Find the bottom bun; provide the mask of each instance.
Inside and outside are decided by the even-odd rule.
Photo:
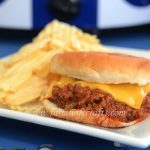
[[[111,118],[106,115],[104,115],[93,113],[89,111],[82,110],[78,110],[74,109],[69,111],[65,111],[64,109],[59,108],[53,103],[46,99],[47,100],[42,101],[42,103],[45,109],[50,116],[67,120],[72,121],[73,121],[86,124],[98,126],[103,127],[115,128],[126,127],[134,124],[144,119],[145,118],[141,118],[139,119],[128,123],[119,121],[119,120]]]

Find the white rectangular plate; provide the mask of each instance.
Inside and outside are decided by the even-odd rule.
[[[95,137],[104,139],[112,141],[119,142],[123,144],[129,145],[142,148],[146,148],[146,147],[150,146],[150,117],[143,121],[137,124],[126,128],[116,129],[110,129],[92,126],[86,125],[68,121],[58,119],[42,117],[40,116],[29,114],[15,111],[4,109],[0,109],[0,116],[13,119],[24,121],[37,124],[56,128],[74,132],[92,136]],[[117,51],[133,55],[147,57],[145,58],[150,58],[150,52],[141,50],[143,51],[141,51],[121,48],[113,48],[112,47],[113,51],[119,52]]]

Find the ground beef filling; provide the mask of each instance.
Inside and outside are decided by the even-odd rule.
[[[62,108],[66,110],[76,109],[80,109],[84,110],[91,111],[94,113],[100,113],[100,114],[109,116],[109,117],[117,119],[124,122],[129,122],[139,118],[143,117],[149,113],[150,113],[150,93],[145,97],[142,105],[140,109],[134,109],[123,103],[116,101],[115,100],[113,96],[99,89],[91,89],[90,87],[86,86],[82,86],[79,84],[71,85],[73,84],[68,84],[62,88],[58,86],[54,86],[52,90],[52,96],[49,100],[54,103],[60,108]]]

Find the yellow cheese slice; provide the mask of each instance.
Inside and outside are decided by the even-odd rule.
[[[74,84],[81,84],[83,86],[89,86],[91,88],[98,88],[112,95],[117,101],[122,102],[133,108],[138,109],[140,108],[145,96],[149,91],[150,93],[150,85],[142,86],[140,86],[136,84],[108,84],[92,83],[84,81],[78,80],[72,78],[66,77],[61,77],[59,81],[57,80],[53,81],[50,86],[48,91],[47,96],[51,96],[52,87],[55,85],[62,87],[67,84],[69,83]]]

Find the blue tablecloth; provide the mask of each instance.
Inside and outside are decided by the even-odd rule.
[[[27,149],[28,150],[36,150],[39,144],[51,144],[53,145],[55,150],[101,150],[117,150],[119,149],[112,146],[112,142],[100,139],[74,133],[57,129],[32,124],[13,120],[0,117],[0,147],[5,147],[3,148],[10,149],[16,147],[23,147]],[[150,31],[144,32],[139,32],[135,31],[137,32],[130,34],[132,33],[119,34],[121,33],[113,34],[102,34],[101,37],[102,43],[109,45],[115,46],[119,46],[137,48],[146,49],[150,49]],[[3,57],[12,53],[13,53],[19,49],[24,43],[28,42],[32,39],[29,36],[27,39],[15,38],[5,38],[4,39],[2,35],[0,35],[0,57]],[[126,148],[120,148],[120,150],[124,150]],[[139,150],[136,148],[132,148],[137,150]],[[148,149],[150,150],[150,148],[146,148]]]

